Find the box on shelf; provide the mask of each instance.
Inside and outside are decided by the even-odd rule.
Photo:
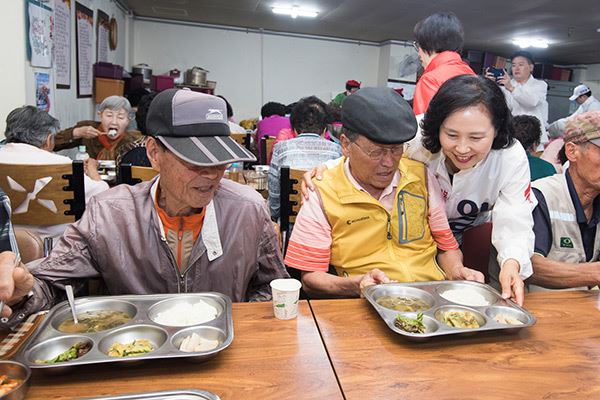
[[[151,75],[151,89],[157,92],[160,92],[164,90],[169,89],[174,87],[174,76],[156,75]]]
[[[116,79],[122,79],[123,75],[123,68],[122,66],[106,62],[98,62],[93,65],[93,69],[94,77]]]
[[[113,95],[123,96],[124,92],[124,81],[122,80],[101,78],[94,78],[94,97],[96,103],[100,103],[106,98]]]

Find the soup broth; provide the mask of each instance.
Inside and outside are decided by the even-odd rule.
[[[103,331],[117,327],[125,324],[133,318],[123,311],[116,311],[100,310],[98,311],[91,311],[77,315],[78,321],[77,325],[72,318],[71,318],[64,321],[59,325],[58,330],[65,333],[91,333]]]
[[[404,296],[381,296],[375,301],[380,305],[387,308],[397,311],[402,312],[417,312],[424,311],[430,308],[429,304],[422,300],[414,297]]]

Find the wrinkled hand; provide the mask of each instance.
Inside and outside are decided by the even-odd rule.
[[[476,281],[484,284],[484,275],[479,271],[461,265],[455,268],[454,268],[449,271],[446,271],[447,278],[451,280],[465,280]]]
[[[0,312],[0,317],[8,317],[12,314],[12,310],[7,304],[17,304],[32,288],[34,283],[34,279],[25,266],[21,262],[15,269],[13,266],[16,256],[13,252],[5,251],[0,254],[0,300],[4,300],[6,304]]]
[[[84,161],[84,173],[93,180],[97,181],[101,180],[101,178],[98,172],[99,163],[96,159],[88,158],[88,159]]]
[[[313,176],[318,180],[322,180],[323,172],[328,169],[325,164],[321,164],[315,167],[314,167],[308,171],[303,175],[303,180],[301,183],[302,203],[310,198],[310,192],[315,190],[315,187],[312,181]]]
[[[389,283],[390,279],[385,275],[385,273],[378,269],[373,269],[364,275],[361,280],[359,284],[360,291],[362,297],[362,290],[367,287],[370,286],[383,283]]]
[[[521,306],[523,305],[524,297],[524,283],[519,275],[520,265],[515,259],[510,259],[505,261],[501,268],[499,275],[499,280],[502,291],[502,298],[507,299],[509,298],[516,303]]]
[[[104,133],[91,126],[81,126],[83,127],[78,127],[73,129],[73,138],[77,139],[80,138],[95,138]]]

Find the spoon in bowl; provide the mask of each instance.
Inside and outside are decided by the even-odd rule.
[[[67,296],[68,301],[70,306],[73,318],[74,325],[78,324],[77,314],[76,311],[74,297],[73,289],[71,285],[66,285],[65,288]]]

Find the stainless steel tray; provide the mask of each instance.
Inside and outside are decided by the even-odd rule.
[[[160,399],[169,400],[220,400],[220,397],[213,393],[202,390],[187,389],[183,390],[166,391],[141,393],[124,395],[103,397],[85,398],[87,400],[162,400]]]
[[[185,358],[197,361],[203,361],[216,355],[232,343],[234,334],[233,329],[231,300],[223,294],[213,292],[201,293],[85,297],[76,299],[77,313],[95,310],[120,310],[128,313],[133,318],[127,323],[109,330],[93,333],[81,333],[71,334],[58,331],[58,325],[72,316],[67,301],[58,304],[52,308],[38,329],[18,353],[16,359],[33,369],[51,370],[81,365],[104,363],[128,362],[155,359],[176,358]],[[201,299],[219,310],[216,318],[205,323],[186,327],[166,326],[153,321],[156,313],[176,305],[185,303],[192,304]],[[129,343],[136,339],[149,339],[157,348],[153,351],[139,356],[119,357],[111,357],[107,355],[108,349],[114,342]],[[204,338],[219,341],[219,345],[212,350],[201,352],[185,352],[178,350],[183,338],[194,332]],[[92,348],[88,353],[76,359],[52,364],[41,364],[34,361],[53,358],[78,342],[91,342]]]
[[[531,326],[536,323],[536,318],[526,310],[509,300],[504,300],[496,290],[488,285],[471,281],[430,281],[426,282],[380,284],[368,287],[363,290],[363,294],[379,314],[391,330],[412,340],[422,340],[439,336],[461,334],[495,330],[514,331]],[[394,325],[394,321],[399,314],[411,318],[416,318],[417,312],[402,312],[381,306],[376,302],[380,296],[405,296],[419,299],[430,305],[429,309],[422,311],[424,324],[426,328],[425,333],[414,333],[405,331]],[[445,310],[458,311],[466,310],[474,313],[479,323],[480,328],[460,328],[450,327],[440,320],[440,313]],[[476,291],[490,304],[485,306],[473,306],[452,302],[441,296],[444,292],[451,289]],[[523,325],[510,325],[497,322],[494,318],[498,313],[503,313],[519,320]]]

